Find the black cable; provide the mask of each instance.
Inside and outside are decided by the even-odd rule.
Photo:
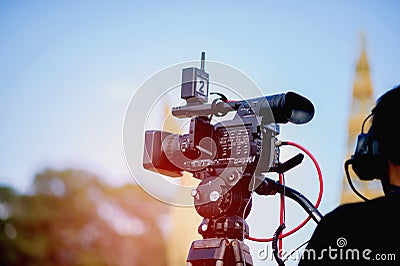
[[[210,95],[216,95],[220,96],[220,98],[223,102],[227,102],[228,101],[227,97],[223,94],[218,92],[210,92]]]
[[[365,134],[364,133],[364,130],[365,124],[368,119],[373,116],[373,113],[372,113],[368,115],[364,120],[362,124],[361,133]]]
[[[283,260],[281,258],[279,253],[282,251],[278,249],[277,241],[278,243],[279,236],[281,233],[286,227],[284,223],[280,225],[279,226],[275,232],[273,236],[272,246],[273,252],[273,254],[279,266],[283,266],[285,265]]]
[[[309,243],[310,240],[307,240],[307,241],[303,243],[300,245],[287,256],[286,257],[283,261],[283,262],[287,261],[290,256],[296,252],[305,245]]]
[[[369,199],[367,198],[358,191],[354,186],[351,180],[349,170],[349,166],[352,162],[352,160],[350,159],[345,161],[345,170],[347,179],[350,186],[354,193],[358,196],[365,201],[369,201]]]

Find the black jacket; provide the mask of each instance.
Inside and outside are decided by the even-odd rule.
[[[314,232],[310,241],[304,251],[299,265],[396,265],[400,265],[400,194],[393,193],[388,196],[377,198],[367,202],[347,204],[341,206],[324,216]]]

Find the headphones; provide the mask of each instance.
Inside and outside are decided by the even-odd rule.
[[[351,182],[348,166],[352,165],[353,170],[360,180],[369,181],[376,179],[381,180],[383,191],[386,196],[393,191],[400,191],[400,188],[390,184],[388,173],[388,162],[389,158],[395,164],[400,165],[400,156],[396,153],[400,148],[400,143],[397,141],[392,142],[391,139],[397,137],[399,130],[392,132],[392,128],[386,128],[386,125],[394,119],[397,119],[399,113],[398,104],[400,97],[400,84],[396,87],[388,91],[377,100],[376,105],[368,116],[364,119],[362,126],[361,134],[358,135],[354,154],[345,163],[345,167],[346,175],[350,185],[354,192],[364,200],[368,200],[355,189]],[[364,125],[369,119],[375,117],[380,119],[373,122],[367,133],[364,133]],[[380,135],[384,133],[385,136],[378,137],[377,133]],[[379,133],[377,128],[373,127],[379,127]]]
[[[385,161],[383,158],[379,144],[374,135],[374,130],[373,126],[370,127],[367,133],[364,133],[364,128],[365,124],[374,114],[374,110],[372,110],[371,114],[368,115],[363,122],[362,127],[361,133],[358,135],[354,153],[351,157],[349,164],[351,164],[353,170],[360,179],[366,181],[370,181],[374,179],[381,179],[386,176],[386,172]]]

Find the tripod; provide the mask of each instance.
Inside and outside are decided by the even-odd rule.
[[[249,227],[243,218],[238,216],[230,216],[217,219],[210,219],[204,218],[199,227],[199,233],[203,235],[204,239],[194,241],[190,248],[187,260],[187,266],[209,266],[213,265],[220,266],[225,265],[248,266],[252,266],[253,264],[249,247],[244,242],[245,235],[248,235],[248,231]]]

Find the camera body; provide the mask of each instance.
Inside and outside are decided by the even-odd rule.
[[[249,107],[248,103],[243,102],[238,105],[235,117],[231,120],[217,123],[212,125],[209,116],[196,116],[191,118],[189,128],[189,133],[182,135],[156,130],[145,131],[145,149],[144,153],[143,164],[146,169],[158,172],[173,177],[177,177],[182,176],[182,171],[187,171],[193,173],[196,178],[203,179],[209,174],[217,173],[219,169],[236,168],[241,168],[241,174],[247,173],[252,175],[260,159],[267,163],[271,160],[270,155],[274,153],[274,145],[273,137],[279,133],[279,129],[278,125],[270,125],[267,128],[263,123],[262,117],[254,113],[253,109]],[[267,172],[270,164],[264,163],[265,167],[258,167],[260,172]]]
[[[192,173],[194,177],[203,180],[212,177],[219,177],[226,181],[227,187],[231,188],[244,176],[259,176],[264,172],[268,172],[273,163],[278,161],[279,151],[275,146],[276,137],[279,133],[279,123],[291,122],[295,124],[302,124],[311,120],[314,114],[314,107],[310,101],[297,93],[291,92],[243,100],[228,100],[223,94],[217,93],[220,97],[208,104],[209,88],[209,74],[204,71],[204,54],[203,52],[200,69],[194,67],[182,69],[181,98],[186,101],[186,105],[174,107],[172,109],[172,115],[179,118],[190,118],[189,132],[183,135],[157,130],[149,130],[145,132],[143,163],[143,168],[172,177],[181,177],[183,170]],[[236,112],[232,119],[212,124],[212,117],[224,117],[229,112]]]

